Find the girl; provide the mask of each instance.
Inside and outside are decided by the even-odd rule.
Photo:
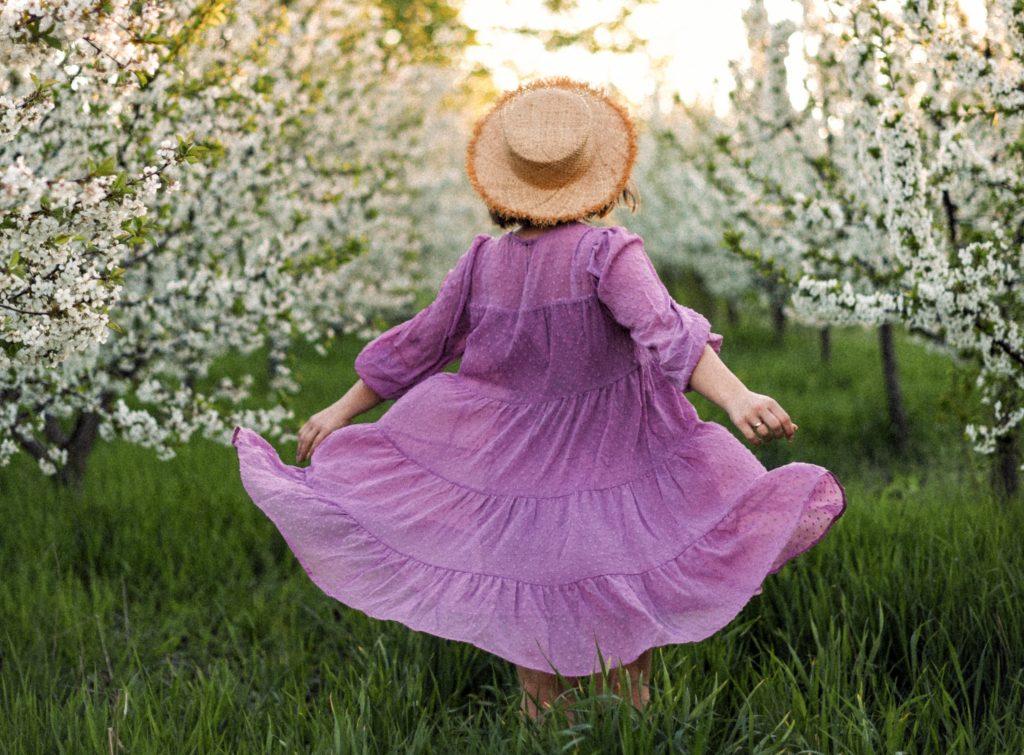
[[[625,672],[635,706],[646,703],[652,647],[703,640],[729,623],[760,588],[764,578],[819,541],[846,508],[845,492],[831,471],[797,462],[769,471],[722,425],[701,421],[682,392],[694,390],[722,408],[750,444],[793,438],[797,427],[775,399],[749,391],[718,357],[722,341],[702,315],[675,302],[659,279],[639,237],[620,227],[595,227],[583,221],[606,215],[619,200],[633,203],[627,184],[636,154],[635,128],[622,106],[585,84],[562,78],[537,81],[507,94],[477,124],[466,154],[469,179],[500,225],[519,228],[496,238],[480,234],[446,277],[434,302],[411,319],[385,332],[362,349],[354,365],[360,378],[342,398],[307,421],[298,432],[297,461],[311,460],[307,468],[284,465],[271,445],[253,430],[236,426],[233,436],[245,490],[278,528],[312,580],[328,595],[373,617],[397,620],[416,630],[471,643],[513,663],[523,687],[522,710],[535,719],[564,688],[607,667]],[[350,424],[352,419],[385,399],[398,399],[376,423]],[[441,370],[461,356],[458,373]]]

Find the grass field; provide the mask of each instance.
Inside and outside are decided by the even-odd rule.
[[[172,462],[158,462],[150,451],[115,442],[96,447],[81,498],[55,490],[25,457],[0,472],[0,751],[9,753],[108,752],[149,753],[281,752],[396,753],[1024,753],[1024,548],[1024,502],[999,506],[987,491],[987,476],[964,448],[947,361],[904,340],[898,346],[915,441],[910,460],[894,460],[888,445],[877,350],[872,334],[855,329],[835,333],[833,364],[819,363],[815,332],[792,328],[782,349],[773,345],[767,328],[749,323],[726,333],[722,356],[752,388],[776,396],[801,426],[797,441],[756,451],[768,467],[799,459],[833,468],[849,492],[849,511],[822,543],[775,575],[729,627],[704,643],[659,649],[655,655],[652,705],[642,714],[599,695],[583,698],[574,726],[557,715],[538,727],[519,721],[512,667],[475,648],[418,634],[392,622],[376,622],[327,598],[310,582],[269,520],[250,502],[240,483],[233,447],[195,441]],[[347,339],[326,357],[304,354],[297,377],[305,389],[296,402],[300,420],[334,400],[354,379],[351,362],[361,343]],[[224,364],[233,373],[260,367],[256,357]],[[703,418],[725,421],[717,409],[695,400]],[[277,444],[286,462],[294,463],[295,442]]]

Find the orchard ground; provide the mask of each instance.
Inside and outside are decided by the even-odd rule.
[[[539,727],[520,721],[512,667],[475,648],[412,632],[399,624],[372,620],[327,598],[310,582],[273,526],[245,496],[232,447],[198,440],[164,464],[145,448],[102,442],[92,456],[82,496],[55,490],[26,456],[0,471],[0,505],[4,522],[0,562],[0,742],[8,753],[100,752],[579,753],[1024,753],[1024,552],[1020,547],[1024,502],[997,503],[989,491],[986,471],[964,446],[950,361],[902,338],[897,345],[914,440],[910,460],[894,460],[886,440],[886,413],[874,333],[854,328],[834,332],[832,364],[820,363],[816,332],[792,326],[782,347],[773,344],[766,318],[746,312],[737,328],[711,320],[725,338],[722,357],[752,389],[775,396],[800,425],[798,440],[755,450],[767,467],[801,459],[835,470],[849,494],[849,509],[825,541],[772,577],[730,626],[704,643],[659,649],[655,654],[652,704],[642,715],[610,698],[583,697],[573,725],[557,714]],[[363,342],[348,337],[326,356],[304,352],[296,378],[304,388],[295,401],[298,423],[339,396],[355,378],[351,363]],[[261,373],[262,354],[220,363],[227,374]],[[723,414],[691,394],[703,418],[728,423]],[[276,444],[285,462],[294,463],[295,442]],[[379,418],[387,403],[358,420]]]

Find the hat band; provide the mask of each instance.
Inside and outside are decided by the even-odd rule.
[[[533,161],[522,157],[511,150],[508,150],[510,167],[518,178],[536,188],[550,190],[561,188],[572,183],[584,172],[591,162],[591,141],[588,136],[579,148],[566,157],[556,161],[544,162]]]

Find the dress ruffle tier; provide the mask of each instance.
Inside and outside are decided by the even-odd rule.
[[[703,640],[728,624],[774,571],[819,541],[847,506],[843,488],[831,472],[813,464],[793,463],[768,471],[742,443],[719,424],[701,421],[682,393],[705,345],[722,346],[704,318],[668,299],[642,252],[611,275],[608,265],[635,239],[614,228],[595,235],[582,224],[547,234],[548,267],[557,267],[559,249],[569,270],[587,269],[597,282],[588,294],[584,275],[550,305],[487,301],[487,265],[498,266],[510,288],[530,293],[530,261],[517,239],[480,237],[447,278],[434,305],[368,344],[355,364],[362,378],[383,397],[398,399],[377,422],[350,425],[332,433],[315,449],[307,468],[285,465],[271,445],[253,430],[236,426],[232,439],[239,456],[242,483],[252,499],[275,524],[310,577],[326,594],[373,617],[475,645],[519,665],[578,677],[600,669],[599,652],[609,666],[630,662],[650,647]],[[463,357],[459,373],[438,372],[454,355]],[[629,282],[629,296],[617,300],[612,286]],[[491,259],[472,259],[484,247]]]

